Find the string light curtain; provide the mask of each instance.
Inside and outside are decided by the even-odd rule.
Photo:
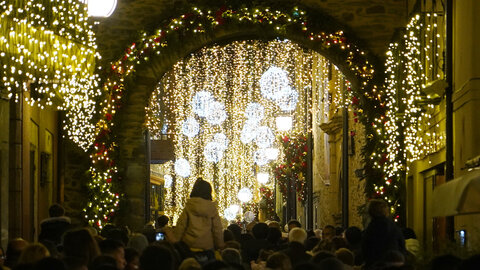
[[[174,176],[173,184],[165,193],[165,212],[176,222],[179,211],[183,208],[196,177],[202,177],[213,185],[215,195],[221,213],[231,205],[242,204],[237,197],[239,189],[248,188],[253,192],[253,202],[259,202],[261,198],[260,189],[261,185],[256,178],[258,173],[270,173],[270,178],[267,187],[273,188],[273,176],[271,172],[272,158],[266,162],[258,162],[259,156],[275,154],[280,147],[278,135],[305,133],[311,132],[311,112],[318,110],[312,108],[312,93],[319,92],[324,96],[323,89],[329,73],[325,71],[329,61],[317,53],[307,50],[292,42],[284,40],[267,41],[237,41],[224,46],[218,45],[200,50],[175,65],[170,72],[166,73],[153,94],[148,108],[146,125],[154,138],[160,138],[163,132],[169,133],[173,139],[176,160],[184,159],[188,161],[190,166],[190,172],[187,177],[182,170],[178,171],[174,161],[163,164],[157,169],[166,175]],[[272,67],[286,71],[289,86],[298,94],[298,102],[291,112],[289,108],[282,110],[282,102],[276,102],[275,94],[266,96],[262,94],[260,82],[264,74]],[[192,100],[199,93],[210,93],[213,100],[223,105],[226,117],[221,124],[213,124],[208,121],[208,117],[200,117]],[[227,146],[218,162],[209,161],[206,155],[209,143],[214,141],[218,133],[226,135]],[[243,129],[251,123],[253,131],[270,129],[274,136],[274,143],[266,148],[268,144],[257,137],[251,140],[241,140]],[[275,121],[277,116],[293,116],[293,127],[289,132],[277,130]],[[185,133],[185,123],[191,123],[193,117],[199,125],[199,131]],[[258,107],[263,107],[263,119],[261,111]],[[255,128],[255,120],[260,128]],[[317,91],[313,87],[323,88]],[[281,154],[276,158],[282,158]]]

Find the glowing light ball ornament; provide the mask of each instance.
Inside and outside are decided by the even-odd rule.
[[[240,201],[244,203],[248,202],[253,199],[253,195],[250,189],[248,188],[244,188],[240,189],[237,196]]]
[[[279,154],[279,150],[275,148],[269,148],[265,149],[265,151],[266,155],[269,160],[275,160],[277,159]]]
[[[276,126],[278,131],[290,131],[293,125],[293,121],[291,116],[278,116],[280,117],[276,117]]]
[[[275,139],[275,137],[272,131],[269,127],[265,126],[260,126],[262,127],[258,127],[256,134],[255,141],[258,147],[261,148],[265,148],[270,147],[273,143]]]
[[[260,166],[266,165],[270,160],[268,157],[266,149],[262,148],[261,148],[256,151],[255,151],[253,155],[253,159],[256,164]]]
[[[199,133],[200,127],[199,123],[192,117],[188,117],[184,122],[182,125],[182,133],[186,136],[190,138],[192,138],[196,136]]]
[[[237,205],[232,205],[230,206],[224,210],[224,216],[227,220],[231,221],[235,219],[239,211],[240,207]]]
[[[264,108],[261,104],[254,102],[248,104],[246,109],[245,110],[245,115],[248,120],[248,121],[258,123],[264,118]]]
[[[214,101],[210,104],[209,111],[206,117],[207,121],[212,125],[219,125],[224,122],[227,117],[226,110],[225,112],[225,107],[222,103],[215,101]]]
[[[186,159],[182,158],[175,160],[174,168],[175,172],[180,176],[185,178],[190,176],[191,172],[191,168],[189,163]]]
[[[246,121],[246,122],[243,127],[241,132],[240,139],[242,143],[247,144],[253,141],[256,137],[257,133],[258,125],[256,122]]]
[[[88,14],[89,17],[108,17],[113,13],[115,9],[117,4],[117,0],[87,0],[87,4]]]
[[[244,216],[244,220],[248,223],[249,223],[255,220],[255,214],[253,213],[254,212],[249,211],[245,212]]]
[[[221,133],[216,133],[214,136],[214,137],[213,141],[217,143],[225,150],[228,148],[229,141],[225,134]]]
[[[258,173],[257,176],[257,181],[261,184],[267,184],[269,181],[269,174],[267,173],[261,172],[263,173]]]
[[[279,94],[274,100],[275,103],[279,106],[281,110],[285,112],[289,112],[294,111],[298,102],[298,93],[294,88],[293,90],[290,86],[286,86],[288,87],[283,88]]]
[[[165,188],[169,188],[171,187],[173,183],[173,179],[171,175],[164,175],[164,186]]]
[[[204,149],[204,155],[207,161],[210,162],[216,163],[220,161],[223,157],[224,149],[219,143],[215,142],[208,142]]]
[[[211,105],[214,101],[214,99],[211,93],[206,91],[200,91],[196,93],[192,99],[191,104],[193,111],[200,117],[205,117],[209,114]]]
[[[288,74],[285,70],[274,66],[272,66],[262,75],[260,81],[259,80],[261,93],[265,98],[273,100],[280,96],[284,88],[288,87],[289,83]]]

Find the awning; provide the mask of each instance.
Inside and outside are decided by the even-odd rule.
[[[460,177],[441,185],[440,185],[433,190],[432,201],[432,214],[434,217],[445,216],[449,216],[480,213],[480,170],[475,170]]]

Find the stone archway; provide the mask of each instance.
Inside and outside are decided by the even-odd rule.
[[[128,225],[132,228],[139,229],[144,225],[148,210],[145,205],[146,191],[145,181],[149,176],[145,138],[143,134],[145,114],[145,108],[151,93],[164,73],[180,59],[201,48],[216,43],[227,43],[234,40],[254,39],[267,40],[278,38],[286,38],[320,53],[337,66],[350,82],[361,103],[369,103],[369,107],[376,108],[377,99],[369,95],[369,91],[375,91],[375,79],[374,66],[376,59],[365,49],[358,46],[358,42],[348,36],[334,20],[328,17],[310,17],[301,10],[279,11],[264,9],[260,10],[256,9],[233,10],[225,8],[215,12],[215,17],[204,16],[202,12],[197,10],[196,21],[189,28],[181,23],[188,24],[189,17],[196,15],[183,14],[166,26],[170,31],[160,31],[131,46],[121,60],[112,66],[113,74],[106,85],[110,92],[110,103],[115,106],[107,106],[102,124],[109,126],[109,140],[97,139],[96,147],[100,144],[107,149],[116,149],[115,166],[119,168],[116,177],[107,178],[107,182],[121,183],[121,191],[127,199],[120,206],[117,222]],[[365,112],[365,120],[374,116]],[[111,213],[104,213],[106,220]],[[98,137],[104,138],[101,130]],[[106,169],[110,174],[115,170]]]

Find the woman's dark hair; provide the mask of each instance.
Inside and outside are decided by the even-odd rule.
[[[212,200],[212,190],[211,186],[208,182],[203,180],[202,178],[198,178],[194,184],[190,196],[191,198],[196,197],[202,198],[206,200]]]
[[[93,238],[89,231],[85,229],[78,229],[80,230],[69,231],[64,234],[63,239],[63,252],[66,257],[70,256],[79,258],[82,260],[83,264],[87,265],[92,262],[94,258],[100,255],[100,251],[97,242]]]

